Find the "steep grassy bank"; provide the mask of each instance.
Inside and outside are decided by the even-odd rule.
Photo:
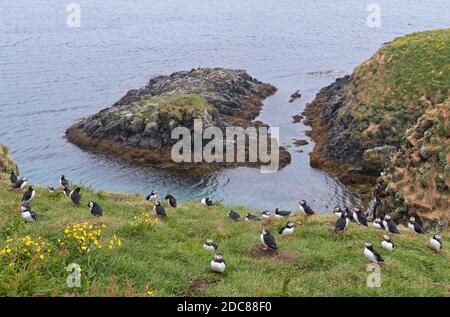
[[[450,287],[449,253],[446,244],[450,235],[443,233],[444,249],[440,254],[433,254],[426,246],[430,235],[414,237],[401,227],[402,235],[393,238],[398,248],[393,254],[383,250],[379,245],[384,232],[351,224],[344,234],[333,233],[335,216],[316,215],[306,220],[301,216],[292,218],[298,225],[291,239],[283,240],[276,235],[280,251],[275,254],[261,254],[259,236],[263,228],[268,228],[275,235],[277,230],[286,220],[273,220],[269,222],[234,222],[225,217],[231,206],[217,206],[209,210],[195,202],[183,203],[176,209],[166,208],[169,216],[158,221],[148,213],[149,203],[138,195],[100,192],[82,188],[82,206],[76,207],[61,192],[51,193],[45,188],[37,187],[33,208],[38,214],[38,222],[25,226],[20,217],[21,194],[10,189],[8,175],[0,174],[0,296],[67,296],[78,295],[101,296],[159,296],[188,295],[207,296],[380,296],[393,295],[448,296]],[[386,262],[381,268],[382,288],[369,288],[366,284],[366,262],[362,253],[364,240],[372,240]],[[210,271],[210,264],[213,254],[201,247],[206,238],[214,239],[228,264],[225,274],[219,275]],[[81,268],[81,289],[66,287],[67,276],[66,265],[77,262]],[[101,219],[90,216],[86,203],[92,199],[103,207],[105,214]],[[237,207],[233,209],[243,215],[248,209]],[[82,254],[79,247],[87,246],[90,251]],[[74,236],[83,237],[92,243],[84,242]]]
[[[339,79],[334,83],[320,91],[314,101],[308,105],[305,113],[307,118],[306,122],[312,126],[311,136],[316,142],[316,146],[311,156],[311,164],[337,176],[347,184],[373,184],[382,171],[391,175],[384,180],[391,179],[396,170],[391,167],[397,163],[391,159],[402,158],[401,168],[407,166],[415,170],[412,177],[404,177],[409,180],[407,186],[397,186],[394,195],[398,202],[390,202],[381,208],[382,212],[397,211],[398,217],[407,217],[411,214],[419,214],[431,218],[446,218],[450,199],[448,188],[450,184],[449,172],[450,160],[446,144],[448,140],[447,132],[450,128],[445,118],[436,119],[435,126],[428,133],[439,130],[442,135],[430,141],[430,135],[423,139],[423,133],[434,125],[433,113],[439,108],[445,108],[441,116],[446,115],[450,86],[450,29],[444,29],[411,34],[394,40],[388,43],[369,59],[357,67],[351,75]],[[438,177],[441,189],[422,193],[437,204],[418,199],[412,199],[411,191],[422,188],[432,189],[437,187],[431,184]],[[419,127],[419,135],[411,137],[412,132],[422,121],[430,123],[425,127]],[[436,153],[424,153],[426,142]],[[427,185],[422,181],[428,177],[434,178]],[[381,193],[380,200],[384,199],[384,194],[390,197],[391,193]],[[425,155],[410,157],[414,153],[421,153]],[[442,168],[435,168],[437,160]],[[414,138],[419,142],[409,142]],[[396,187],[390,185],[388,191]]]

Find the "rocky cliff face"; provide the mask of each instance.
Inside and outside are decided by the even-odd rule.
[[[375,192],[378,205],[376,212],[381,214],[393,211],[393,217],[407,219],[411,215],[420,215],[431,221],[431,224],[440,227],[449,225],[450,195],[450,98],[444,102],[427,110],[414,126],[406,131],[404,141],[400,149],[393,158],[391,166],[378,181]]]
[[[259,113],[264,99],[275,92],[276,88],[269,84],[263,83],[253,78],[244,71],[218,68],[202,68],[189,71],[176,72],[168,76],[159,76],[150,80],[146,86],[138,90],[131,90],[115,104],[90,117],[83,119],[78,123],[67,130],[66,135],[70,141],[86,149],[139,163],[145,163],[170,168],[180,168],[180,164],[176,165],[170,164],[170,147],[179,140],[171,139],[171,131],[177,127],[185,127],[193,131],[193,119],[202,119],[204,128],[212,126],[217,127],[223,130],[228,126],[250,126],[252,121]],[[288,164],[290,157],[284,149],[282,165]]]
[[[305,112],[306,123],[312,126],[310,136],[317,142],[311,157],[311,165],[323,169],[339,178],[347,184],[361,184],[374,183],[382,171],[388,173],[393,164],[391,160],[397,161],[407,149],[408,141],[407,133],[423,120],[425,115],[447,100],[450,90],[449,62],[450,50],[450,29],[416,33],[394,40],[383,47],[371,58],[357,67],[351,75],[339,79],[319,92],[314,101],[307,105]],[[429,155],[428,148],[417,145],[413,146],[423,156]],[[422,175],[427,175],[432,168],[429,161],[421,167],[423,171]],[[406,202],[401,214],[405,215],[413,204]],[[399,188],[396,200],[408,193],[403,189]],[[430,206],[423,211],[437,210],[438,206]],[[394,205],[385,204],[391,212]]]

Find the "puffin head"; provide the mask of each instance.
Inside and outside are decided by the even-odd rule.
[[[391,216],[388,214],[387,213],[384,217],[384,220],[391,220]]]
[[[157,199],[155,202],[155,206],[157,206],[161,205],[161,204]]]
[[[372,246],[372,242],[368,241],[365,242],[365,247],[367,248],[371,248]]]
[[[302,200],[298,203],[302,206],[306,205],[306,201],[304,200]]]
[[[340,207],[339,206],[335,206],[333,210],[335,212],[341,212],[342,211]]]
[[[441,242],[442,238],[440,234],[435,234],[433,238],[436,240]]]
[[[91,208],[93,207],[94,203],[91,201],[88,202],[88,207]]]
[[[289,228],[293,228],[294,227],[294,223],[290,221],[286,223],[288,224],[286,226]]]
[[[416,220],[415,217],[411,216],[409,219],[409,222],[412,224],[414,224]]]
[[[215,260],[219,261],[223,260],[223,258],[221,254],[222,253],[216,253],[214,259]]]
[[[391,240],[390,236],[386,235],[383,236],[384,241],[388,242],[392,241]]]

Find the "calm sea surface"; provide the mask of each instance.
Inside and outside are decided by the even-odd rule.
[[[126,0],[119,1],[101,0],[64,1],[58,0],[2,0],[0,11],[0,142],[9,146],[14,157],[19,162],[22,174],[28,176],[33,183],[57,185],[60,174],[64,173],[69,179],[102,190],[145,193],[153,189],[173,193],[181,200],[196,199],[207,195],[227,203],[259,208],[294,208],[299,199],[305,199],[316,209],[328,209],[337,204],[348,204],[359,199],[333,178],[309,166],[309,154],[313,147],[312,143],[299,149],[292,145],[293,139],[308,139],[304,134],[308,127],[292,123],[292,115],[299,113],[321,88],[337,77],[351,72],[353,68],[373,54],[384,43],[407,33],[450,26],[450,2],[446,0],[389,0],[377,1],[381,8],[381,28],[369,28],[366,23],[368,1],[354,0],[325,1],[321,0],[229,0],[225,1],[211,0]],[[282,144],[290,147],[293,163],[276,174],[261,174],[257,169],[241,168],[223,171],[203,178],[186,178],[162,171],[126,165],[84,152],[64,139],[65,129],[78,120],[114,103],[130,89],[142,87],[152,76],[199,67],[222,67],[246,69],[252,76],[278,86],[277,94],[267,99],[259,119],[273,126],[279,127]],[[67,27],[67,4],[77,2],[81,8],[81,28]],[[294,104],[287,103],[288,96],[298,88],[304,96]]]

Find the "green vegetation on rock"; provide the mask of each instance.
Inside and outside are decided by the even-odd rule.
[[[353,129],[352,134],[361,142],[371,145],[371,137],[380,131],[384,134],[384,140],[386,144],[398,145],[402,138],[406,129],[412,126],[430,105],[442,103],[449,96],[450,82],[450,29],[415,33],[396,39],[377,52],[373,57],[356,68],[353,73],[351,83],[346,89],[345,93],[347,104],[338,111],[341,118],[349,115],[353,117]]]
[[[213,109],[211,107],[203,97],[197,94],[188,94],[184,95],[168,96],[144,97],[140,102],[142,107],[140,111],[141,111],[143,117],[146,118],[150,117],[153,112],[158,111],[162,113],[166,113],[172,117],[176,117],[177,119],[181,120],[184,113],[192,113],[198,111],[203,111]]]

